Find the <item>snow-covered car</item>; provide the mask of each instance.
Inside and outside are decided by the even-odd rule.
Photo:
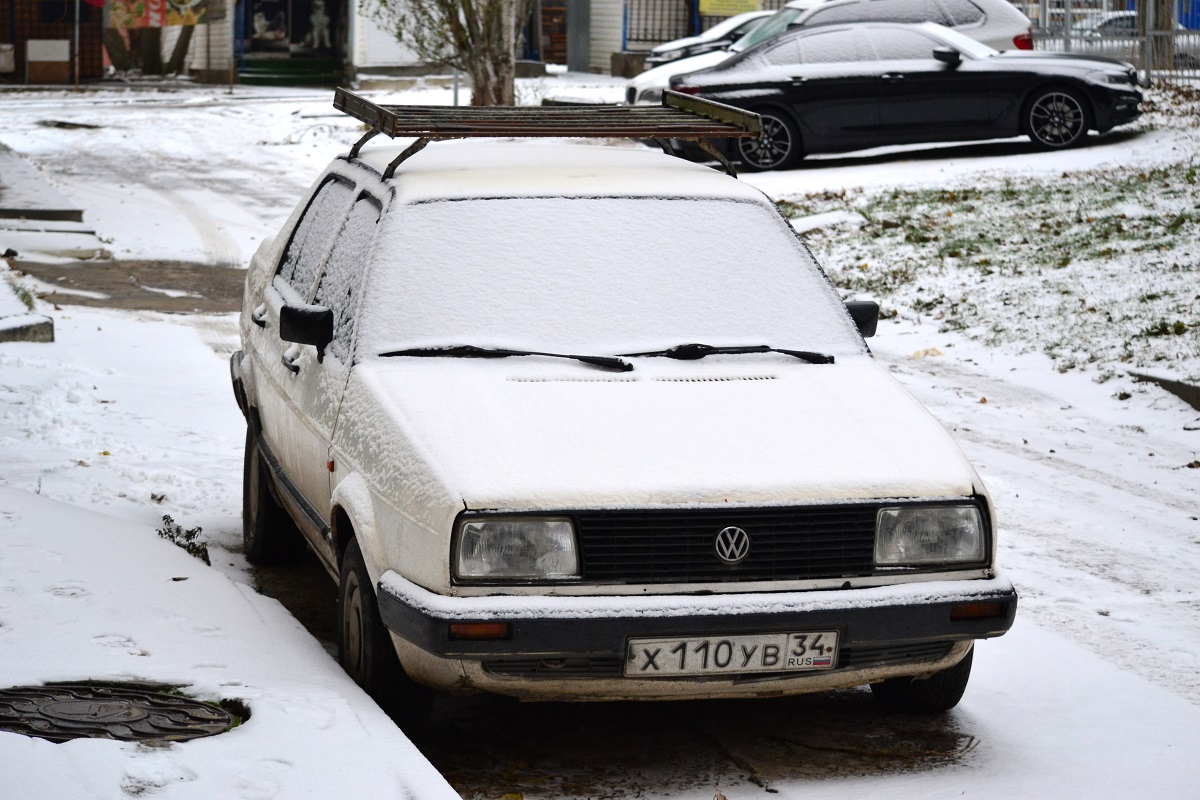
[[[753,11],[731,16],[699,34],[666,42],[653,47],[645,59],[647,65],[655,66],[714,50],[723,50],[739,39],[757,25],[764,18],[776,13],[772,11]]]
[[[246,417],[244,541],[247,558],[258,564],[286,554],[302,536],[339,583],[339,659],[355,680],[402,715],[419,714],[431,687],[450,692],[484,691],[534,700],[765,697],[869,684],[884,704],[927,713],[953,707],[968,682],[974,640],[1002,635],[1012,624],[1018,598],[997,566],[995,510],[979,477],[943,427],[874,360],[863,338],[874,333],[879,307],[870,301],[845,302],[774,204],[761,191],[716,171],[651,149],[517,140],[358,148],[328,165],[276,237],[262,243],[248,270],[240,326],[243,347],[230,362],[235,394]],[[422,111],[374,104],[338,90],[386,132]],[[612,137],[613,109],[556,109],[596,124],[586,135]],[[479,135],[521,136],[520,112]],[[428,123],[468,137],[471,119]]]
[[[840,24],[866,22],[918,23],[933,22],[947,27],[999,51],[1032,49],[1032,22],[1008,0],[824,0],[793,0],[727,49],[677,61],[648,70],[630,80],[626,88],[626,101],[630,104],[640,103],[657,104],[661,99],[663,90],[669,87],[672,77],[716,66],[731,56],[744,52],[769,39],[795,29]]]
[[[1090,18],[1073,26],[1069,31],[1041,42],[1042,49],[1106,57],[1141,64],[1144,40],[1138,33],[1136,11],[1116,11]],[[1180,23],[1175,23],[1172,31],[1153,35],[1157,47],[1170,47],[1170,62],[1176,69],[1192,69],[1200,67],[1200,31],[1190,30]]]

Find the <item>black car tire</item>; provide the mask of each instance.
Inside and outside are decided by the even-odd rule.
[[[1025,131],[1036,147],[1049,150],[1066,148],[1083,142],[1092,123],[1089,102],[1079,91],[1065,87],[1048,87],[1036,91],[1029,99],[1024,112]]]
[[[743,169],[750,171],[761,171],[790,168],[800,161],[803,155],[799,130],[796,124],[787,113],[774,109],[755,109],[762,117],[763,132],[759,137],[737,139],[737,150]]]
[[[925,679],[917,679],[905,677],[890,679],[869,685],[877,702],[888,711],[912,714],[935,714],[944,712],[957,705],[964,693],[969,679],[974,652],[972,648],[958,664],[938,672]]]
[[[247,561],[257,566],[283,563],[296,559],[304,550],[304,540],[294,523],[271,490],[265,464],[252,429],[248,426],[245,443],[243,484],[243,551]]]
[[[425,732],[432,705],[432,690],[413,682],[403,671],[388,632],[381,619],[375,594],[357,539],[352,539],[347,546],[341,563],[338,603],[338,661],[352,679],[362,688],[411,736],[417,736]]]

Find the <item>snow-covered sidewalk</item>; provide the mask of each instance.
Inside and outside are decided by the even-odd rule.
[[[230,579],[157,536],[154,530],[21,490],[0,488],[0,687],[38,685],[47,682],[126,681],[169,685],[203,701],[237,700],[250,709],[250,719],[227,733],[163,747],[88,738],[60,744],[0,732],[0,763],[4,764],[2,796],[17,798],[126,798],[149,792],[182,798],[353,797],[458,798],[454,791],[378,707],[345,674],[312,637],[279,604]]]

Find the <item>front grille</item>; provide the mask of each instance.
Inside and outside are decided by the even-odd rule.
[[[877,505],[867,504],[768,509],[578,513],[574,515],[581,543],[584,581],[594,582],[657,583],[808,580],[859,577],[872,574]],[[748,555],[739,564],[729,565],[718,558],[713,544],[719,531],[730,526],[746,530],[751,541]]]

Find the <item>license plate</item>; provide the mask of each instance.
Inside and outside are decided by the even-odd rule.
[[[838,633],[834,631],[678,638],[631,639],[628,643],[624,672],[625,677],[665,677],[689,675],[701,676],[822,670],[835,668],[837,661]]]

